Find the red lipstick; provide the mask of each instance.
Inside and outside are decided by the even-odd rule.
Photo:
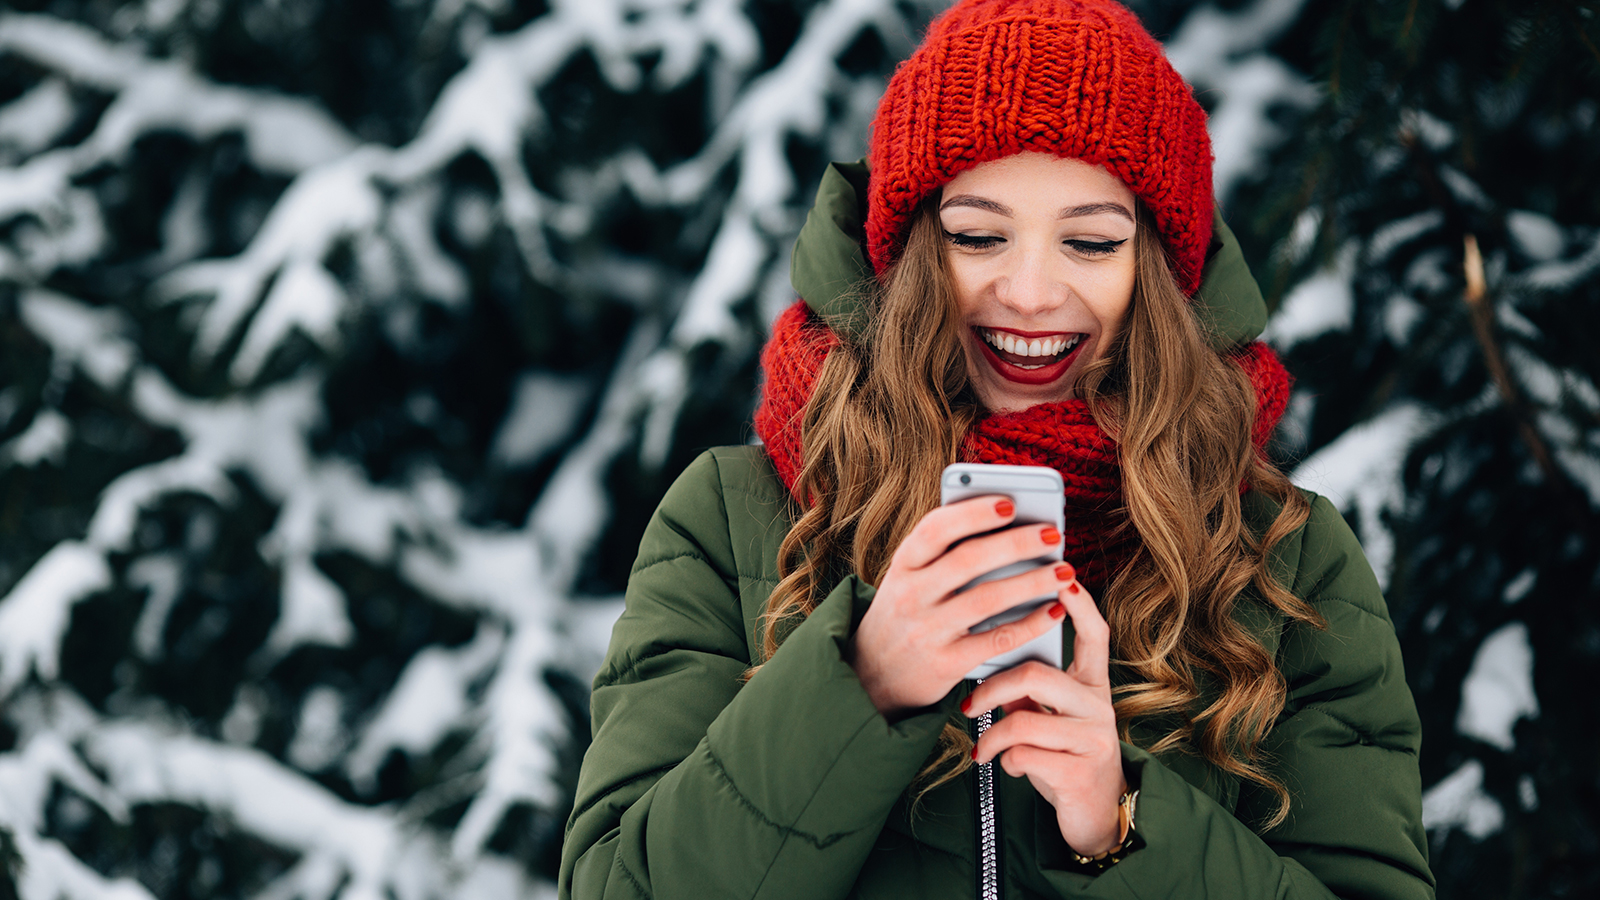
[[[1059,361],[1035,368],[1024,368],[1010,363],[1001,358],[990,344],[974,330],[974,335],[985,358],[998,374],[1011,382],[1029,385],[1041,385],[1053,382],[1062,377],[1085,346],[1086,339],[1080,339],[1076,346]],[[991,329],[1029,338],[1058,335],[1062,332],[1025,332],[1008,329]]]

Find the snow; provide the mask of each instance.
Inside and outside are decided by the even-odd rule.
[[[1406,295],[1397,293],[1389,297],[1384,304],[1382,312],[1385,333],[1394,345],[1403,347],[1409,345],[1414,327],[1426,318],[1426,307]]]
[[[433,235],[433,226],[442,193],[436,185],[427,184],[407,192],[395,201],[388,223],[388,231],[394,238],[417,287],[426,296],[450,308],[461,308],[469,302],[469,287],[466,275],[458,264],[443,252]]]
[[[134,628],[132,639],[138,656],[148,661],[158,661],[164,654],[164,637],[168,618],[181,593],[183,572],[181,563],[174,553],[159,553],[142,556],[130,565],[126,577],[130,586],[144,589],[149,593]]]
[[[1589,247],[1578,257],[1571,259],[1556,259],[1533,266],[1519,274],[1517,283],[1535,291],[1565,291],[1570,290],[1600,269],[1600,230],[1591,239]]]
[[[1502,601],[1509,605],[1517,603],[1526,597],[1537,581],[1537,572],[1532,569],[1525,569],[1507,582],[1502,592]]]
[[[359,742],[347,759],[345,770],[362,791],[374,787],[378,771],[390,750],[400,750],[417,757],[433,749],[452,730],[468,726],[472,709],[468,696],[469,689],[495,666],[504,648],[505,630],[491,626],[482,628],[470,643],[458,648],[427,647],[418,653],[408,664],[371,723],[363,729]]]
[[[1500,830],[1504,823],[1504,810],[1496,800],[1483,791],[1484,770],[1481,762],[1474,759],[1466,762],[1454,772],[1425,792],[1423,796],[1423,824],[1429,832],[1442,832],[1451,829],[1461,829],[1474,839],[1480,841]]]
[[[1586,493],[1591,505],[1600,506],[1600,439],[1600,434],[1592,432],[1588,440],[1579,432],[1570,419],[1552,411],[1541,411],[1536,418],[1540,432],[1547,436],[1553,453],[1562,468]]]
[[[104,771],[110,788],[129,802],[180,802],[224,817],[263,839],[336,866],[352,881],[340,896],[358,900],[381,898],[388,871],[401,852],[402,834],[388,812],[349,805],[320,786],[259,751],[226,745],[140,723],[108,721],[86,737],[87,757]]]
[[[535,465],[571,436],[586,405],[590,391],[582,378],[531,370],[518,377],[509,409],[491,446],[490,459],[499,465],[511,468]]]
[[[0,221],[19,221],[0,252],[0,278],[17,284],[21,325],[49,346],[54,386],[82,374],[145,425],[176,435],[176,453],[113,475],[94,502],[86,532],[49,550],[0,600],[0,704],[19,742],[0,756],[0,788],[31,786],[0,804],[27,863],[24,897],[148,897],[135,881],[106,880],[40,832],[48,785],[59,779],[115,819],[137,804],[183,804],[300,858],[259,895],[266,898],[552,897],[553,888],[484,849],[513,807],[553,811],[564,796],[556,765],[569,741],[566,708],[544,679],[552,668],[586,680],[598,666],[622,599],[579,596],[579,577],[612,518],[607,476],[624,453],[658,466],[670,450],[701,347],[748,353],[757,335],[745,304],[783,292],[789,244],[805,206],[786,151],[796,136],[829,147],[859,144],[882,78],[844,72],[838,61],[866,33],[903,50],[912,38],[903,6],[886,0],[832,0],[814,7],[779,66],[755,76],[764,54],[759,34],[736,0],[567,0],[512,33],[492,33],[480,13],[505,10],[498,0],[432,4],[436,34],[472,49],[466,65],[442,89],[419,130],[395,148],[362,144],[311,100],[206,81],[176,53],[156,58],[142,39],[185,19],[216,15],[212,4],[156,0],[114,14],[123,43],[46,16],[0,15],[0,52],[28,60],[45,73],[35,88],[0,111],[0,170]],[[476,302],[466,267],[438,244],[440,226],[478,247],[509,227],[526,276],[559,293],[581,283],[640,305],[612,371],[572,376],[526,371],[493,441],[492,462],[511,469],[560,459],[520,527],[465,523],[468,491],[453,475],[420,464],[377,484],[359,464],[321,449],[327,374],[314,360],[287,377],[273,375],[272,358],[295,334],[337,357],[349,323],[376,312],[399,331],[420,302],[458,310]],[[253,748],[279,699],[251,681],[238,685],[215,740],[153,696],[96,713],[55,679],[62,639],[77,601],[111,587],[143,595],[129,652],[158,661],[175,606],[196,587],[218,520],[233,514],[244,485],[276,514],[255,549],[278,584],[277,616],[246,667],[259,673],[303,645],[346,646],[359,639],[342,590],[317,562],[347,552],[393,572],[405,588],[476,618],[476,636],[463,646],[420,648],[376,710],[357,709],[344,684],[317,683],[301,699],[283,760]],[[207,174],[189,174],[161,218],[148,270],[167,274],[127,304],[179,303],[197,370],[225,372],[231,384],[195,397],[185,376],[140,354],[143,319],[38,288],[65,266],[96,262],[113,249],[86,174],[123,169],[134,142],[154,132],[178,133],[200,145],[226,134],[241,137],[248,167],[289,180],[233,257],[200,258],[210,246]],[[715,133],[695,155],[660,169],[635,147],[532,185],[528,152],[547,136],[542,90],[579,54],[592,53],[612,87],[644,93],[704,76]],[[591,239],[599,210],[622,199],[698,222],[708,265],[692,276],[660,261],[607,256],[592,271],[556,261],[545,235]],[[1294,100],[1303,86],[1236,41],[1206,59],[1226,96],[1218,121],[1231,166],[1282,136],[1224,124],[1252,109]],[[373,807],[335,796],[310,775],[343,772],[358,792],[372,790],[390,752],[426,756],[452,736],[466,739],[457,776],[430,796]],[[202,499],[187,541],[153,550],[143,542],[147,515],[176,496]],[[60,453],[62,412],[46,405],[7,447],[14,464]],[[1299,5],[1268,2],[1223,17],[1228,28],[1281,29]],[[446,193],[447,171],[469,153],[486,160],[495,183],[463,193]],[[57,147],[85,91],[110,103],[78,145]],[[406,405],[420,423],[437,419],[438,402],[421,390]],[[453,804],[466,811],[455,827],[434,825],[429,811]],[[24,400],[0,391],[8,423]],[[354,271],[329,267],[349,247]]]
[[[172,301],[213,295],[201,317],[195,352],[202,361],[214,356],[235,333],[259,302],[262,307],[250,326],[232,371],[236,381],[252,378],[267,355],[293,326],[327,346],[333,345],[333,326],[343,312],[344,293],[321,266],[339,239],[373,229],[381,216],[382,200],[372,179],[374,167],[382,152],[367,148],[299,177],[280,198],[243,254],[230,260],[202,260],[177,269],[155,284],[156,295]],[[268,282],[276,276],[291,286],[261,298]]]
[[[1235,12],[1226,12],[1209,5],[1191,11],[1165,49],[1171,64],[1198,92],[1213,101],[1208,123],[1215,159],[1213,174],[1216,197],[1225,202],[1236,185],[1260,171],[1267,154],[1287,137],[1266,114],[1276,106],[1308,108],[1318,100],[1319,92],[1310,82],[1263,48],[1297,19],[1304,0],[1258,0]]]
[[[1407,268],[1402,279],[1403,288],[1414,295],[1438,294],[1450,290],[1455,283],[1454,279],[1460,270],[1459,255],[1454,256],[1444,247],[1433,247],[1418,254]]]
[[[346,598],[338,586],[320,571],[308,555],[296,554],[284,564],[279,614],[260,652],[262,663],[275,661],[299,646],[311,644],[339,647],[349,644],[355,635],[346,611]]]
[[[1358,509],[1361,544],[1381,585],[1387,586],[1394,552],[1393,537],[1381,519],[1385,511],[1400,511],[1404,498],[1402,471],[1408,451],[1434,423],[1434,415],[1418,405],[1401,402],[1358,425],[1306,458],[1290,474],[1295,485],[1323,494],[1343,510]]]
[[[1416,135],[1429,150],[1437,152],[1444,150],[1454,144],[1457,138],[1456,128],[1425,110],[1409,108],[1401,111],[1402,127]]]
[[[1495,630],[1481,643],[1462,686],[1461,706],[1455,723],[1458,732],[1509,752],[1514,747],[1513,726],[1521,719],[1538,717],[1540,707],[1533,685],[1533,653],[1527,626],[1518,620]]]
[[[0,601],[0,701],[9,696],[32,671],[43,681],[54,680],[59,670],[59,649],[68,625],[72,608],[79,600],[111,586],[111,571],[103,556],[93,547],[79,541],[62,541],[36,562]]]
[[[237,382],[248,382],[254,379],[272,351],[291,330],[297,330],[328,351],[336,348],[338,335],[338,317],[345,304],[345,294],[339,284],[319,262],[301,258],[290,262],[275,280],[252,323],[230,369],[230,373]]]
[[[80,171],[121,158],[139,136],[152,130],[173,129],[204,137],[234,130],[243,131],[253,161],[265,171],[291,174],[347,153],[356,143],[330,115],[305,99],[209,83],[181,63],[144,57],[125,45],[113,44],[86,27],[40,15],[9,14],[0,20],[0,47],[75,81],[118,94],[91,134],[75,152]]]
[[[1544,215],[1524,210],[1510,210],[1506,216],[1507,227],[1518,247],[1530,258],[1539,262],[1546,262],[1559,257],[1566,243],[1565,233],[1555,221]]]
[[[1439,165],[1436,170],[1440,178],[1458,202],[1466,206],[1476,207],[1480,209],[1492,209],[1494,203],[1477,183],[1464,173],[1450,165]]]
[[[51,146],[72,123],[75,113],[66,82],[57,76],[45,79],[8,104],[0,107],[0,163],[8,163],[10,159],[30,156]]]
[[[1303,281],[1287,294],[1276,312],[1269,320],[1262,339],[1282,349],[1332,331],[1349,330],[1354,319],[1354,297],[1351,285],[1358,250],[1353,244],[1343,249],[1333,265]]]
[[[31,468],[45,461],[59,467],[64,461],[67,447],[71,437],[72,429],[70,420],[55,409],[41,409],[35,416],[27,429],[0,447],[0,467],[8,463]]]
[[[125,315],[118,310],[92,307],[80,301],[52,291],[32,289],[22,293],[20,300],[20,318],[35,335],[43,339],[51,348],[54,363],[58,370],[78,367],[103,388],[114,389],[127,374],[139,352],[128,336],[133,331]]]
[[[343,752],[348,741],[343,722],[345,707],[343,698],[337,690],[327,685],[317,685],[308,691],[302,703],[294,735],[287,749],[286,756],[298,769],[308,772],[319,772],[328,768]]]
[[[1518,779],[1518,801],[1524,812],[1535,812],[1539,806],[1539,800],[1536,786],[1532,776],[1524,774]]]
[[[1441,211],[1429,210],[1386,223],[1374,231],[1367,243],[1366,254],[1368,261],[1375,264],[1384,262],[1399,248],[1439,228],[1445,222]]]
[[[488,720],[480,733],[491,753],[483,769],[484,783],[467,808],[451,837],[451,854],[460,863],[479,857],[506,812],[519,802],[550,809],[559,797],[552,777],[555,770],[554,743],[558,738],[564,711],[542,681],[543,665],[556,651],[556,636],[547,628],[527,623],[513,630],[498,671],[490,683],[485,700]]]

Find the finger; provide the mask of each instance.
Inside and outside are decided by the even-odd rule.
[[[1058,715],[1061,711],[1037,702],[1030,697],[1001,704],[998,708],[1007,715],[1020,711],[1043,713],[1049,715]]]
[[[911,569],[921,569],[946,554],[951,545],[965,538],[1009,524],[1015,516],[1014,502],[1005,495],[986,495],[935,508],[924,516],[902,542],[895,552],[892,564]]]
[[[942,603],[940,610],[953,636],[958,636],[996,615],[1031,602],[1053,605],[1063,583],[1072,581],[1076,574],[1070,565],[1062,563],[1053,565],[1042,565],[1022,573],[979,585],[955,595]]]
[[[1060,716],[1114,722],[1115,714],[1108,694],[1104,689],[1084,684],[1065,672],[1039,661],[1029,661],[992,676],[976,687],[962,704],[962,711],[971,717],[996,707],[1008,710],[1024,708],[1019,705],[1027,701],[1040,708],[1047,707]]]
[[[1060,589],[1060,600],[1071,617],[1075,631],[1072,663],[1067,670],[1070,675],[1084,684],[1102,688],[1109,688],[1109,627],[1093,599],[1080,583],[1074,580]]]
[[[1014,778],[1026,777],[1034,772],[1043,770],[1048,766],[1055,751],[1046,750],[1026,745],[1010,747],[999,758],[1002,770],[1008,775]]]
[[[1023,618],[977,634],[965,634],[955,639],[950,646],[951,659],[957,660],[969,670],[985,660],[1010,652],[1057,626],[1065,615],[1065,609],[1058,601],[1041,605]]]
[[[1005,566],[1036,560],[1046,561],[1060,558],[1061,536],[1055,526],[1032,523],[1014,527],[963,542],[951,549],[936,565],[952,583],[952,591],[980,576]]]
[[[1115,733],[1101,723],[1031,712],[1019,712],[1000,719],[985,732],[975,745],[974,760],[983,764],[1016,748],[1029,747],[1077,756],[1092,756],[1110,751],[1108,736]]]

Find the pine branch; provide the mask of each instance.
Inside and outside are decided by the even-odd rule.
[[[1495,334],[1493,309],[1489,301],[1483,259],[1475,234],[1469,233],[1464,236],[1463,266],[1465,277],[1463,300],[1467,306],[1474,335],[1496,388],[1516,424],[1519,436],[1532,455],[1543,476],[1547,487],[1575,527],[1587,531],[1587,517],[1575,501],[1574,489],[1537,427],[1530,409],[1513,379]]]

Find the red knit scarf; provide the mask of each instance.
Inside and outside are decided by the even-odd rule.
[[[1134,551],[1136,535],[1125,527],[1117,444],[1098,427],[1081,399],[1036,405],[1020,412],[993,414],[980,419],[961,445],[962,461],[1047,466],[1061,473],[1065,486],[1064,558],[1078,569],[1079,579],[1097,593]],[[824,358],[840,340],[803,302],[796,302],[779,317],[761,358],[766,376],[754,424],[780,477],[792,493],[802,465],[801,428],[804,406],[813,392]],[[1258,450],[1263,448],[1286,408],[1291,378],[1270,348],[1258,342],[1240,347],[1231,356],[1249,375],[1258,396],[1252,439]]]

